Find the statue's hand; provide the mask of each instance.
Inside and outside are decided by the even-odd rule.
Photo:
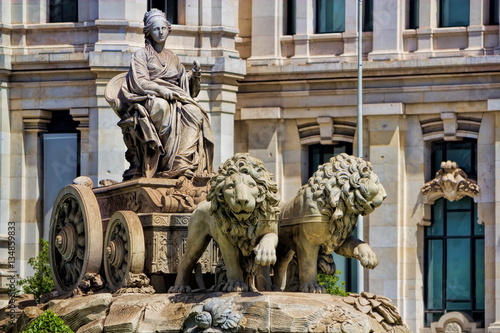
[[[354,255],[360,262],[362,266],[366,268],[371,269],[375,268],[378,264],[378,260],[377,256],[373,251],[370,246],[366,243],[360,243],[354,250]]]
[[[162,88],[160,92],[161,96],[167,100],[171,100],[174,99],[174,92],[167,88]]]
[[[264,266],[273,265],[276,261],[276,255],[277,235],[273,233],[270,233],[263,236],[261,240],[258,244],[253,250],[255,254],[255,262],[260,265]]]

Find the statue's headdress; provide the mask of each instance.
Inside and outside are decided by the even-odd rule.
[[[145,13],[143,20],[144,24],[144,28],[143,31],[146,37],[150,33],[153,23],[158,19],[160,19],[164,21],[167,25],[170,31],[170,24],[167,19],[165,13],[158,9],[154,8],[149,11]]]

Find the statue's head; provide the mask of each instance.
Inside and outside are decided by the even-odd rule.
[[[149,11],[145,13],[143,21],[144,25],[143,31],[145,36],[146,43],[151,44],[152,38],[151,34],[154,26],[160,24],[166,26],[167,30],[167,36],[169,35],[172,29],[170,23],[167,19],[165,13],[158,9],[154,8]]]

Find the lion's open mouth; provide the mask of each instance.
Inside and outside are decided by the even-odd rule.
[[[239,212],[233,212],[234,215],[239,221],[247,219],[251,216],[251,212],[243,211],[243,210]]]

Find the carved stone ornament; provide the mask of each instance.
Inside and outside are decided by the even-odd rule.
[[[424,196],[426,202],[433,202],[439,198],[443,197],[450,201],[457,201],[461,199],[465,196],[473,197],[478,195],[480,191],[480,187],[474,180],[470,179],[464,171],[458,167],[456,162],[448,161],[441,163],[441,169],[436,173],[436,177],[432,180],[428,182],[422,187],[421,192]]]
[[[348,296],[341,299],[346,303],[349,304],[359,311],[368,315],[373,318],[389,331],[393,325],[403,325],[402,319],[397,309],[389,298],[387,297],[366,292],[362,292],[361,294],[352,293]]]

